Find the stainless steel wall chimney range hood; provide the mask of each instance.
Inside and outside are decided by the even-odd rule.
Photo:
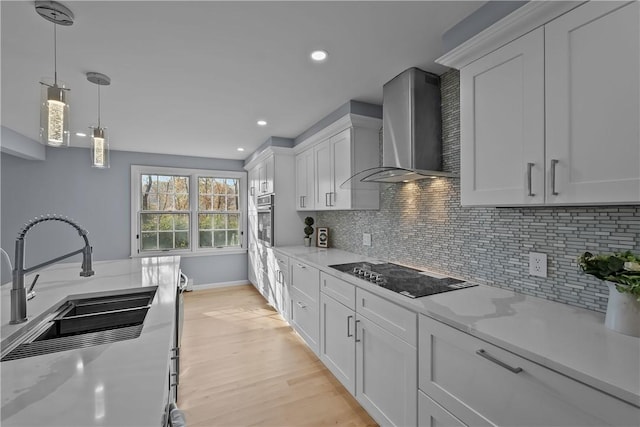
[[[442,172],[442,138],[440,80],[438,76],[416,68],[410,68],[394,78],[383,86],[383,158],[382,167],[374,168],[359,172],[351,179],[366,182],[404,182],[438,176],[457,177],[456,173]]]

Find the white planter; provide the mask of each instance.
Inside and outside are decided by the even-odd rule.
[[[311,238],[309,237],[305,237],[304,240],[304,245],[308,247],[312,246],[311,245]]]
[[[622,293],[618,292],[613,282],[605,281],[609,289],[609,295],[605,321],[606,327],[619,333],[636,337],[640,337],[640,302],[637,301],[636,297],[628,293]]]

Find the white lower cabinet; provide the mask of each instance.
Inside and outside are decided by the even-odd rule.
[[[292,261],[290,270],[291,274],[291,297],[292,301],[291,310],[291,321],[294,328],[298,333],[307,343],[310,348],[317,354],[319,353],[319,340],[320,336],[319,319],[319,271],[318,269],[296,260]]]
[[[289,267],[289,258],[283,254],[275,250],[273,252],[274,262],[270,265],[274,269],[273,278],[277,287],[279,295],[276,308],[281,315],[286,321],[290,321],[291,311],[290,280]]]
[[[398,426],[415,426],[417,422],[417,387],[416,314],[375,295],[355,287],[349,283],[322,272],[320,278],[321,286],[320,307],[321,331],[320,354],[321,359],[338,380],[350,391],[373,418],[381,425]]]
[[[423,392],[419,390],[418,393],[418,425],[422,427],[467,427],[467,425],[462,422],[430,398]]]
[[[372,417],[381,425],[398,426],[415,426],[417,422],[417,349],[363,316],[356,315],[356,376],[357,380],[356,389],[356,398]]]
[[[356,365],[354,336],[355,324],[355,313],[353,309],[344,305],[323,293],[320,298],[320,317],[321,339],[320,357],[325,365],[352,395],[356,394]]]
[[[419,389],[440,406],[435,409],[427,403],[420,408],[421,418],[426,420],[442,418],[442,407],[460,421],[451,425],[488,426],[555,426],[640,426],[640,411],[631,405],[498,347],[425,316],[421,315],[419,321]]]

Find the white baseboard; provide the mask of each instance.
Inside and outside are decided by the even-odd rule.
[[[252,284],[247,280],[242,280],[240,281],[225,282],[193,285],[192,290],[194,291],[208,289],[226,287],[235,286],[248,285]]]

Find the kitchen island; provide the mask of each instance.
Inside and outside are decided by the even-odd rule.
[[[47,313],[72,297],[83,296],[96,292],[121,290],[158,286],[140,336],[132,339],[73,350],[2,362],[0,366],[2,399],[1,422],[2,426],[161,426],[169,394],[170,353],[174,345],[175,333],[176,286],[179,276],[180,257],[154,257],[125,260],[94,262],[95,275],[87,278],[79,276],[79,263],[58,264],[38,272],[41,276],[35,288],[37,296],[27,303],[28,322],[17,325],[10,325],[10,284],[4,285],[2,291],[1,333],[3,343],[40,321]],[[31,283],[34,275],[29,275],[25,283]]]

